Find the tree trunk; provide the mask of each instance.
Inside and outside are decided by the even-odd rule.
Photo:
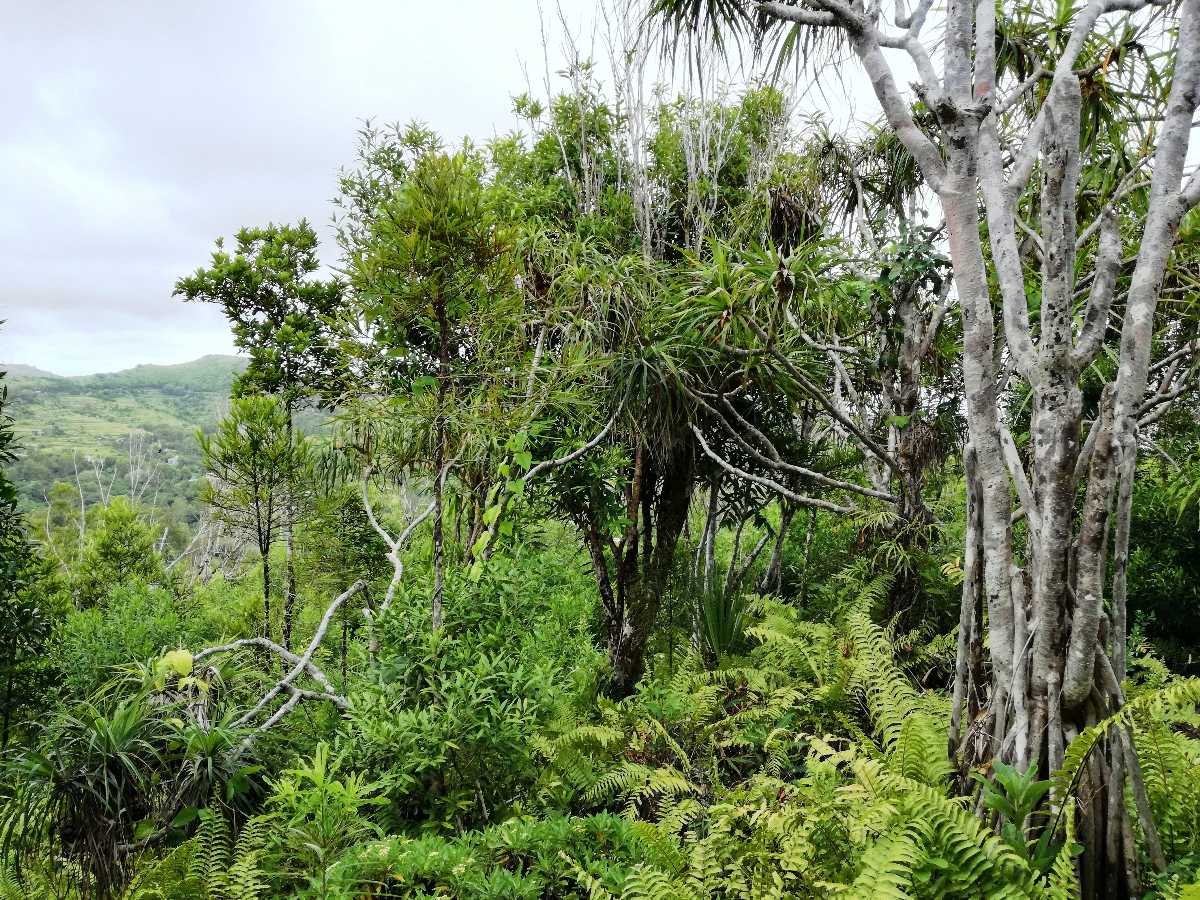
[[[788,531],[798,506],[786,500],[780,500],[780,526],[774,542],[771,556],[758,588],[759,593],[765,594],[773,592],[777,593],[781,588],[782,566],[782,557]]]
[[[803,607],[806,601],[810,578],[811,549],[816,527],[817,507],[810,507],[802,553],[802,566],[797,601],[798,606]]]
[[[265,548],[260,544],[260,554],[263,570],[263,601],[264,621],[262,635],[271,640],[271,601],[269,544]]]
[[[1125,303],[1117,375],[1088,459],[1080,444],[1079,377],[1103,347],[1124,250],[1118,216],[1132,212],[1117,196],[1096,216],[1100,234],[1085,313],[1076,335],[1077,247],[1092,248],[1076,234],[1080,172],[1081,88],[1075,68],[1102,16],[1142,5],[1094,0],[1080,7],[1057,46],[1046,89],[1037,77],[1017,90],[1041,108],[1008,150],[1001,145],[998,119],[1009,109],[997,90],[997,16],[995,3],[952,0],[944,12],[939,74],[918,34],[925,15],[912,16],[900,45],[909,50],[920,80],[915,93],[925,102],[932,124],[918,123],[883,51],[877,9],[859,4],[819,4],[827,25],[840,26],[863,65],[888,122],[941,202],[962,319],[962,370],[969,443],[974,459],[966,555],[972,557],[963,590],[954,716],[961,717],[974,676],[971,647],[986,608],[991,668],[987,713],[967,725],[978,737],[978,754],[1011,762],[1036,761],[1041,778],[1062,766],[1066,745],[1085,729],[1111,716],[1123,703],[1116,665],[1123,663],[1124,635],[1113,635],[1110,660],[1104,595],[1113,489],[1135,466],[1139,411],[1145,398],[1156,308],[1169,255],[1184,214],[1200,199],[1200,178],[1181,189],[1195,114],[1200,101],[1200,0],[1180,3],[1170,95],[1157,130],[1151,182],[1137,228],[1138,252]],[[1127,783],[1140,810],[1145,806],[1135,753],[1110,733],[1085,760],[1078,791],[1071,798],[1050,797],[1050,804],[1075,803],[1079,839],[1086,849],[1079,863],[1083,895],[1125,898],[1140,888],[1125,791]],[[1033,392],[1029,473],[1016,453],[1004,449],[999,361],[1004,353]],[[1030,207],[1040,212],[1040,321],[1035,332],[1030,319],[1028,273],[1020,250],[1017,211],[1037,170],[1043,182]],[[1013,485],[1020,495],[1028,535],[1020,566],[1014,566]],[[1150,817],[1138,812],[1145,843],[1156,869],[1163,863]],[[1003,341],[997,341],[992,288],[1002,300]],[[766,4],[768,14],[799,22],[791,5]],[[1124,583],[1114,585],[1114,619],[1123,619]],[[982,188],[990,253],[985,256],[979,217]],[[1117,521],[1118,558],[1124,554],[1128,529]],[[1089,474],[1081,510],[1078,506],[1079,473]],[[1047,819],[1043,810],[1032,819],[1034,837]],[[1126,514],[1128,499],[1118,496],[1119,515]]]
[[[8,745],[11,719],[13,674],[10,670],[6,675],[5,684],[5,696],[2,722],[0,722],[0,752],[7,750]],[[10,665],[15,665],[16,656],[15,652],[10,655]]]
[[[431,626],[434,631],[440,629],[443,619],[444,567],[444,484],[443,469],[446,463],[446,433],[445,424],[449,371],[449,325],[444,300],[439,292],[434,304],[439,326],[438,377],[438,405],[435,441],[434,474],[435,504],[432,527],[434,584],[431,605]]]
[[[295,594],[295,580],[293,534],[293,521],[295,517],[294,501],[290,483],[289,485],[286,520],[284,524],[285,550],[285,591],[282,630],[283,647],[290,651],[293,625]],[[286,428],[289,453],[292,448],[294,439],[292,403],[289,399],[286,403],[287,424]],[[292,472],[290,481],[295,479],[296,473]]]
[[[653,529],[652,549],[638,564],[618,566],[617,602],[613,605],[616,615],[605,615],[609,662],[612,672],[608,693],[615,699],[627,697],[633,693],[645,670],[645,652],[674,563],[676,548],[686,520],[691,499],[695,461],[690,443],[680,440],[672,443],[662,458],[644,454],[639,491],[650,491],[649,508],[653,510],[653,522],[646,518],[641,524],[642,529]],[[630,553],[636,556],[637,550],[632,546],[623,556],[628,561]],[[640,503],[630,505],[640,509]]]
[[[443,435],[439,425],[439,430],[435,455],[435,476],[434,487],[435,495],[432,530],[433,551],[434,583],[431,607],[431,628],[436,631],[441,627],[443,618],[444,541],[443,528],[443,509],[444,505],[442,468],[444,464],[444,454]]]

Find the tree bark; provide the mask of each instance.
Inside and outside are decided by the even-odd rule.
[[[431,627],[435,631],[441,628],[443,618],[444,568],[444,468],[446,460],[446,403],[449,387],[449,346],[450,342],[449,325],[444,299],[439,291],[434,303],[439,330],[438,371],[438,402],[434,464],[434,508],[432,529],[434,584],[431,605]]]
[[[771,556],[758,589],[763,594],[777,592],[781,589],[782,571],[782,558],[788,532],[797,509],[796,505],[785,500],[780,500],[780,526],[773,545]]]
[[[653,530],[650,552],[637,559],[637,531],[635,527],[631,546],[622,549],[617,567],[616,597],[611,609],[605,611],[608,658],[611,670],[608,694],[618,700],[632,694],[645,671],[645,654],[663,596],[668,587],[679,538],[682,533],[691,500],[695,466],[695,459],[690,442],[680,439],[671,442],[661,455],[642,455],[642,471],[635,479],[639,496],[630,498],[630,505],[642,519],[640,528]],[[649,508],[653,511],[652,520],[641,513],[640,491],[650,491]]]
[[[270,569],[270,549],[269,544],[264,548],[260,543],[260,554],[263,570],[263,603],[264,621],[262,633],[263,637],[271,640],[271,608]]]
[[[294,498],[289,484],[287,515],[284,525],[285,549],[285,589],[282,630],[282,642],[285,649],[291,651],[291,644],[296,586],[295,581],[293,534],[293,521],[295,517]],[[286,429],[288,446],[290,452],[294,442],[293,410],[290,398],[285,405],[287,421]],[[292,472],[290,481],[294,482],[297,473]]]

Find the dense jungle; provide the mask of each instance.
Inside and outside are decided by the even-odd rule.
[[[210,304],[224,314],[242,356],[75,380],[14,368],[0,392],[0,898],[697,898],[1200,898],[1200,173],[1200,0],[868,2],[864,0],[655,0],[610,8],[605,39],[512,99],[519,130],[453,141],[420,124],[365,123],[333,189],[331,242],[307,221],[237,223],[179,274],[170,303]],[[834,111],[802,112],[800,96],[851,72],[870,81],[875,118],[842,127]]]

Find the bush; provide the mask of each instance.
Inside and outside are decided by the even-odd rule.
[[[126,582],[112,588],[96,606],[69,614],[61,625],[56,642],[64,695],[77,698],[90,696],[122,668],[138,662],[144,662],[168,649],[197,642],[190,617],[181,616],[177,599],[169,590],[136,582]]]
[[[389,780],[392,824],[442,832],[457,831],[498,821],[520,809],[538,773],[533,739],[572,685],[571,673],[597,659],[586,637],[587,615],[576,600],[562,604],[554,586],[563,571],[510,561],[501,561],[481,584],[452,579],[447,587],[445,625],[437,632],[429,631],[426,599],[415,591],[400,594],[381,622],[379,664],[374,680],[355,693],[346,743],[357,765]]]

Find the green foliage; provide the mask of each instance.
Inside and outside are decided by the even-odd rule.
[[[156,548],[156,535],[138,507],[125,497],[114,497],[108,505],[99,510],[99,516],[90,529],[79,564],[71,573],[69,583],[77,607],[86,609],[97,605],[112,586],[130,582],[158,585],[167,579],[164,561]]]
[[[342,771],[343,756],[331,759],[328,745],[320,743],[311,758],[285,771],[272,785],[272,793],[266,804],[275,814],[266,848],[275,870],[282,872],[294,883],[302,884],[314,896],[327,897],[329,889],[329,870],[351,846],[380,835],[380,829],[365,818],[367,809],[387,803],[380,795],[387,786],[381,782],[367,782],[361,774]]]
[[[234,839],[228,820],[218,811],[206,810],[201,813],[198,833],[185,845],[192,847],[185,881],[196,894],[211,900],[257,900],[269,895],[271,888],[263,863],[263,859],[273,820],[266,816],[255,817],[246,822]]]
[[[210,479],[202,492],[202,500],[230,525],[255,540],[264,553],[270,548],[277,530],[297,516],[297,505],[301,498],[293,495],[301,484],[309,461],[310,449],[306,441],[291,434],[287,411],[276,399],[263,396],[247,396],[233,400],[229,415],[222,420],[214,434],[196,433]]]
[[[313,277],[320,267],[315,232],[306,220],[293,225],[274,225],[240,230],[235,237],[236,250],[230,254],[219,239],[208,269],[198,269],[193,275],[177,280],[174,293],[188,301],[210,302],[221,307],[232,328],[237,347],[250,355],[250,364],[238,380],[235,393],[267,393],[279,396],[289,410],[302,397],[313,394],[336,395],[341,373],[331,334],[331,325],[341,303],[341,285],[335,280],[328,281]]]
[[[984,806],[1001,816],[1001,835],[1011,848],[1034,865],[1038,871],[1045,873],[1058,857],[1059,843],[1055,828],[1045,828],[1036,842],[1027,841],[1025,835],[1026,824],[1035,814],[1040,812],[1041,802],[1051,789],[1053,783],[1048,780],[1036,780],[1036,767],[1031,765],[1023,773],[999,760],[994,760],[991,766],[993,778],[989,779],[977,772],[972,774],[980,782]]]
[[[162,587],[153,587],[135,581],[111,587],[106,595],[95,607],[69,613],[57,630],[55,661],[60,672],[65,697],[89,697],[115,676],[117,670],[136,662],[144,662],[170,648],[191,643],[192,626],[186,614],[181,614],[181,603],[172,592]]]
[[[13,378],[11,399],[24,452],[12,468],[25,507],[43,507],[55,484],[63,481],[76,488],[76,471],[89,506],[101,498],[89,457],[103,467],[103,486],[113,495],[130,495],[128,464],[130,432],[142,431],[152,452],[157,505],[194,510],[194,477],[203,473],[201,458],[193,436],[197,428],[209,429],[217,422],[235,377],[245,368],[245,359],[229,356],[207,356],[192,362],[171,366],[145,365],[115,373],[65,378],[22,375]]]
[[[942,231],[908,222],[924,193],[917,165],[887,129],[850,141],[813,126],[801,143],[788,98],[772,85],[701,100],[658,92],[645,108],[625,88],[606,92],[595,66],[572,59],[564,72],[572,91],[514,101],[528,131],[449,153],[420,125],[362,131],[357,170],[342,173],[337,232],[346,283],[321,278],[316,234],[307,222],[243,229],[209,266],[179,280],[183,299],[219,304],[250,362],[216,431],[176,453],[178,423],[206,426],[237,362],[210,360],[180,384],[157,368],[80,382],[27,372],[22,397],[35,437],[60,455],[28,462],[40,481],[53,474],[35,532],[46,537],[40,563],[17,513],[12,430],[0,387],[0,688],[6,741],[19,744],[0,768],[0,896],[533,898],[1076,897],[1075,793],[1092,754],[1132,740],[1169,865],[1154,884],[1164,896],[1187,896],[1200,868],[1200,687],[1177,679],[1144,642],[1177,636],[1176,665],[1195,643],[1187,634],[1196,565],[1173,514],[1194,505],[1193,424],[1165,419],[1145,433],[1185,461],[1179,475],[1138,471],[1130,609],[1140,614],[1126,705],[1069,746],[1062,770],[1045,780],[998,760],[966,779],[946,756],[965,497],[956,457],[962,439],[960,337],[949,319],[924,333],[944,298]],[[186,544],[190,490],[172,489],[169,510],[111,498],[113,421],[141,425],[182,474],[210,476],[201,494],[223,532],[167,565]],[[753,35],[776,41],[779,58],[820,59],[840,30],[771,28],[726,0],[655,0],[650,17],[697,48]],[[1087,151],[1120,157],[1104,171],[1088,167],[1085,207],[1128,166],[1112,114],[1128,101],[1115,83],[1139,51],[1138,28],[1085,43]],[[1057,42],[1075,11],[1000,11],[1000,69],[1023,78],[1054,59],[1033,39],[1048,28]],[[711,512],[725,578],[680,563],[696,515]],[[320,454],[294,430],[306,403],[337,411],[337,438]],[[779,581],[755,589],[742,538],[767,548],[780,527]],[[846,430],[860,430],[895,450],[895,473],[864,458]],[[306,582],[282,617],[271,610],[272,568]],[[59,682],[58,709],[11,696],[50,672]],[[64,442],[87,431],[79,446],[96,462],[95,497]],[[389,536],[435,495],[431,523],[407,531],[404,551]],[[320,598],[362,579],[328,622]],[[287,650],[261,639],[284,617]],[[445,607],[441,628],[428,627],[431,594]],[[10,712],[38,712],[38,722],[9,729]],[[78,608],[60,617],[48,607],[69,594]]]
[[[24,518],[19,511],[17,486],[9,476],[9,468],[16,459],[17,446],[12,419],[7,410],[8,388],[4,381],[4,373],[0,372],[0,684],[4,685],[0,709],[0,750],[7,749],[14,726],[14,719],[38,705],[48,674],[43,654],[52,630],[54,611],[47,603],[48,578],[43,566],[39,566],[35,550],[27,535]]]
[[[400,598],[380,623],[381,643],[377,681],[355,695],[347,746],[356,765],[388,775],[389,816],[398,824],[410,821],[439,832],[500,820],[516,808],[536,772],[531,742],[539,723],[548,718],[564,676],[555,655],[570,652],[568,647],[526,645],[526,653],[514,652],[513,639],[519,609],[525,623],[538,622],[534,596],[527,607],[517,582],[498,574],[481,585],[453,581],[448,592],[446,624],[434,633],[424,625],[424,609]]]

